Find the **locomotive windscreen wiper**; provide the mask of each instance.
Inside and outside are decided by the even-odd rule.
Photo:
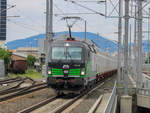
[[[72,57],[68,51],[67,54],[70,58],[71,62],[73,61]]]

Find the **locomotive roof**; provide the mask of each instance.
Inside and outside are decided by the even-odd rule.
[[[83,43],[87,45],[96,45],[94,42],[88,39],[85,40],[84,38],[75,37],[71,37],[74,38],[77,43]],[[68,37],[69,39],[69,35],[58,35],[60,36],[55,36],[57,37],[53,38],[54,43],[55,41],[58,42],[62,41],[62,42],[67,40]],[[99,48],[99,47],[98,46],[98,48]]]

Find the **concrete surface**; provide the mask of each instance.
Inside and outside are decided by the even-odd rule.
[[[121,105],[120,108],[121,106],[120,113],[132,113],[132,96],[124,95],[122,96],[121,97]]]
[[[150,96],[148,95],[143,95],[137,94],[137,106],[138,106],[150,109]]]
[[[111,96],[111,93],[105,93],[103,96],[103,97],[100,104],[97,108],[96,112],[94,113],[103,113],[104,111],[110,96]]]

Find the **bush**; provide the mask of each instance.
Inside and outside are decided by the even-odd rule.
[[[36,60],[36,58],[34,56],[30,55],[28,55],[27,58],[27,64],[29,67],[33,67]]]

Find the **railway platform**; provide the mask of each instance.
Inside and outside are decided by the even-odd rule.
[[[102,100],[95,113],[103,113],[105,109],[105,108],[107,105],[109,99],[111,95],[111,93],[105,93],[103,96]]]

